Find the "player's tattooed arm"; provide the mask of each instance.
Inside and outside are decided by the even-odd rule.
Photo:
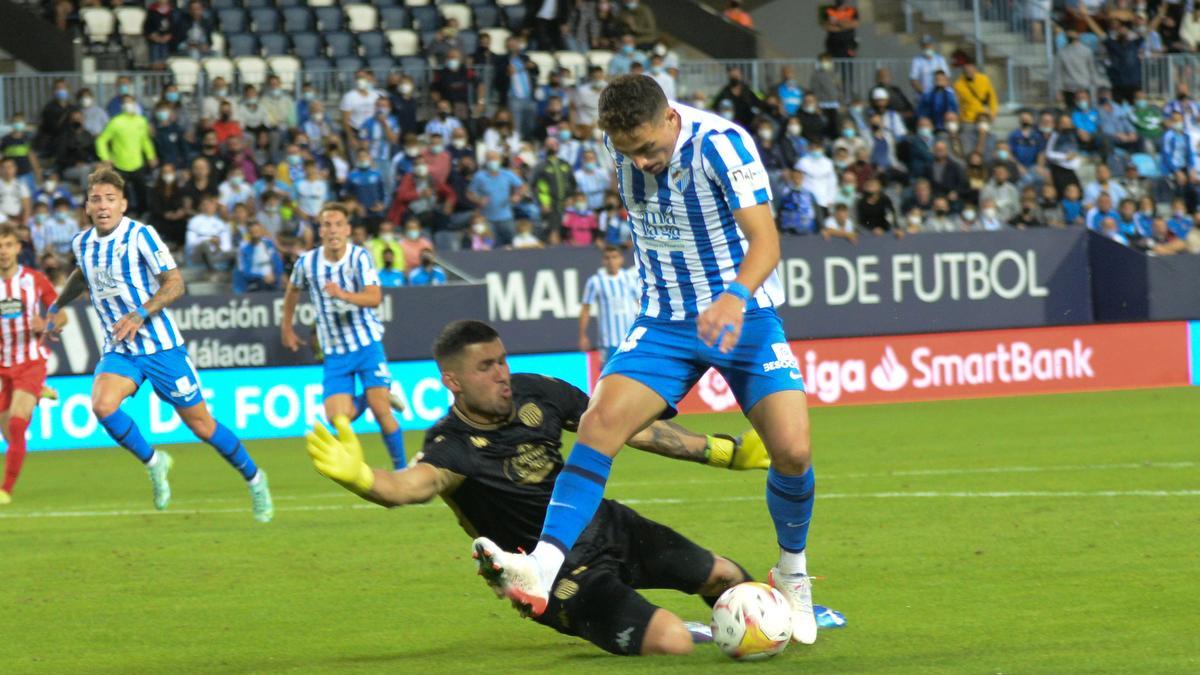
[[[80,295],[87,290],[87,284],[86,279],[81,269],[76,267],[68,278],[55,303],[59,308],[64,307],[69,304]]]
[[[164,272],[158,276],[159,290],[142,306],[150,315],[168,306],[183,295],[185,290],[185,283],[179,269],[172,269]]]
[[[706,463],[708,441],[707,436],[693,432],[673,422],[667,421],[656,421],[631,438],[627,444],[637,449],[670,458],[701,463]]]

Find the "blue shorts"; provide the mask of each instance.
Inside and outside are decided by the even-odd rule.
[[[376,387],[390,387],[392,380],[385,353],[381,343],[375,342],[370,345],[344,354],[325,354],[323,382],[325,398],[339,394],[355,395],[355,379],[356,375],[362,382],[363,391]]]
[[[674,416],[678,403],[709,368],[713,367],[726,379],[742,410],[747,412],[768,395],[782,391],[805,391],[799,364],[789,346],[778,314],[771,307],[746,313],[739,341],[730,353],[721,353],[717,347],[709,347],[699,339],[695,319],[674,321],[642,316],[635,321],[622,345],[602,369],[601,378],[615,374],[623,375],[644,384],[661,396],[670,408],[663,417]]]
[[[139,387],[148,378],[159,398],[177,408],[191,408],[204,400],[198,375],[185,347],[183,346],[147,355],[131,355],[114,352],[104,354],[94,371],[96,375],[110,373],[130,379]]]

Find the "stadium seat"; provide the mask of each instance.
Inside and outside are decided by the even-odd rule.
[[[364,63],[362,59],[356,55],[348,55],[346,56],[338,57],[334,59],[334,66],[336,70],[346,72],[357,70],[363,67]]]
[[[326,72],[332,70],[333,66],[331,61],[327,58],[318,56],[303,59],[302,66],[304,72],[310,74],[320,72]]]
[[[239,76],[240,83],[243,85],[253,85],[260,88],[266,79],[268,68],[265,60],[257,56],[243,56],[234,58],[234,64]]]
[[[375,31],[378,27],[378,14],[376,9],[371,4],[346,4],[345,9],[348,24],[350,32],[359,33],[369,31]]]
[[[420,32],[420,41],[424,49],[429,49],[437,39],[438,35],[438,31],[434,30],[424,30]]]
[[[257,36],[250,33],[239,33],[226,36],[228,46],[227,51],[228,56],[233,57],[256,56],[259,52],[259,46]]]
[[[306,33],[298,33],[291,35],[293,55],[303,61],[323,55],[323,47],[320,36],[314,32],[308,32]]]
[[[466,4],[470,5],[476,8],[488,6],[494,6],[494,0],[465,0]]]
[[[242,5],[248,10],[258,8],[274,7],[273,0],[242,0]]]
[[[305,6],[304,0],[276,0],[276,6],[282,10],[283,9],[292,7]]]
[[[265,56],[279,56],[289,54],[291,50],[290,43],[286,34],[280,33],[271,33],[259,36],[260,49]]]
[[[168,70],[172,75],[173,80],[181,92],[188,93],[194,92],[199,80],[200,62],[190,57],[180,56],[168,57],[166,63]]]
[[[444,21],[448,22],[452,18],[457,20],[459,29],[467,29],[472,27],[472,12],[471,7],[465,4],[456,3],[439,4],[438,9]]]
[[[496,4],[503,7],[508,6],[515,6],[522,5],[523,0],[496,0]]]
[[[207,57],[201,61],[201,66],[205,74],[207,80],[211,81],[218,77],[224,78],[228,83],[233,81],[235,72],[233,63],[229,58],[221,57]]]
[[[391,47],[391,54],[397,57],[401,57],[414,55],[420,53],[420,44],[418,36],[416,32],[408,29],[398,29],[396,30],[387,30],[386,35]]]
[[[474,26],[481,28],[491,28],[501,26],[502,22],[500,16],[500,11],[494,6],[486,5],[484,6],[476,6],[474,9]]]
[[[284,31],[290,33],[312,31],[315,27],[315,22],[311,11],[306,7],[288,7],[282,10]]]
[[[307,5],[311,8],[326,7],[333,6],[337,4],[336,0],[309,0]]]
[[[142,36],[146,15],[146,11],[143,7],[129,6],[122,6],[113,10],[113,14],[119,28],[120,35],[125,36]]]
[[[502,55],[506,53],[506,41],[511,35],[510,31],[504,28],[497,27],[481,30],[480,33],[485,33],[489,34],[491,39],[490,48],[491,52],[498,55]]]
[[[428,87],[430,78],[430,71],[428,61],[423,57],[410,56],[404,57],[400,60],[400,66],[401,70],[412,78],[417,89],[422,89]]]
[[[510,29],[515,31],[524,27],[526,14],[524,5],[519,5],[504,6],[502,10],[505,16],[505,22]]]
[[[377,73],[385,73],[393,70],[396,66],[395,59],[389,55],[382,55],[368,58],[367,63],[368,68]]]
[[[405,28],[409,26],[407,11],[402,7],[385,7],[380,9],[380,21],[383,28],[389,30]]]
[[[436,7],[428,6],[426,7],[414,7],[409,9],[409,13],[411,18],[413,28],[420,31],[437,30],[441,25],[441,16]]]
[[[557,51],[554,55],[560,67],[570,70],[572,84],[577,80],[586,76],[588,65],[586,57],[582,53],[571,51]]]
[[[238,0],[213,0],[209,4],[211,10],[218,11],[233,8],[240,8],[241,4]]]
[[[280,78],[281,83],[285,90],[289,90],[294,87],[301,68],[301,64],[299,60],[293,56],[287,55],[270,56],[266,59],[269,70]]]
[[[213,55],[226,55],[227,45],[224,33],[218,32],[213,32],[210,36],[210,38]]]
[[[601,68],[606,72],[608,71],[609,63],[613,57],[613,52],[608,50],[589,50],[586,55],[588,61],[591,66],[596,66]]]
[[[426,6],[430,4],[430,0],[405,0],[404,4],[408,7],[415,7]]]
[[[478,34],[473,30],[463,30],[456,35],[461,44],[465,56],[473,55],[478,46]]]
[[[537,67],[539,71],[538,84],[546,84],[549,80],[549,75],[551,71],[557,68],[557,63],[552,53],[544,51],[531,50],[525,53],[529,58]]]
[[[112,36],[116,27],[116,20],[111,10],[103,7],[84,7],[79,10],[79,16],[84,28],[85,35],[90,43],[107,43]]]
[[[314,10],[318,25],[318,30],[323,31],[341,31],[345,22],[343,12],[341,6],[330,6],[328,7],[320,7]]]
[[[273,8],[260,8],[250,10],[251,21],[254,27],[254,31],[258,33],[271,32],[278,32],[280,28],[280,18],[278,12]]]
[[[390,46],[386,37],[382,32],[376,31],[364,32],[356,34],[362,55],[367,58],[371,58],[390,54]]]
[[[355,39],[351,33],[345,32],[337,32],[335,33],[327,33],[324,35],[327,48],[327,52],[330,57],[336,60],[346,56],[357,55],[357,47]]]
[[[246,32],[247,30],[249,21],[247,12],[240,8],[228,8],[217,11],[218,26],[223,33],[229,34]]]

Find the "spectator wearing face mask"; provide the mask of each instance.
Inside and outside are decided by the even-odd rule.
[[[582,166],[574,172],[576,186],[584,193],[589,208],[597,211],[603,208],[605,197],[611,185],[611,178],[609,172],[600,167],[596,152],[591,150],[587,150],[582,153],[583,159]]]
[[[652,49],[658,38],[658,32],[656,18],[651,8],[643,4],[638,0],[623,0],[620,13],[616,16],[617,21],[625,27],[631,35],[640,49]]]
[[[602,210],[599,215],[598,225],[600,234],[605,245],[612,245],[627,249],[632,248],[632,225],[628,211],[624,207],[616,193],[611,191],[605,196],[605,202]]]
[[[481,251],[492,250],[496,243],[492,229],[486,218],[477,214],[473,219],[470,225],[464,244],[465,247],[473,251]]]
[[[821,146],[813,146],[808,154],[798,160],[794,167],[805,175],[804,183],[816,198],[818,204],[823,208],[831,208],[837,193],[837,175],[832,160],[825,155],[824,150]]]
[[[350,138],[357,138],[359,130],[364,122],[376,113],[376,102],[383,95],[374,87],[373,78],[367,70],[358,70],[355,75],[355,83],[354,88],[344,93],[341,99],[339,107],[342,117],[342,125],[345,135]]]
[[[388,213],[388,220],[396,223],[403,222],[414,217],[422,228],[431,232],[439,230],[443,222],[455,210],[457,197],[453,189],[444,181],[439,181],[432,175],[425,156],[420,156],[415,160],[412,171],[401,178]]]
[[[741,69],[737,67],[732,67],[728,69],[728,80],[726,84],[718,93],[715,98],[718,110],[720,110],[722,101],[729,101],[733,108],[733,120],[747,129],[751,128],[752,122],[759,113],[763,106],[763,102],[758,96],[744,81]]]
[[[809,90],[814,96],[825,120],[825,130],[832,135],[833,131],[839,129],[838,122],[838,112],[844,98],[843,84],[840,76],[835,70],[832,56],[826,53],[819,56],[818,67],[813,73],[809,85]]]
[[[409,271],[407,280],[408,286],[440,286],[447,284],[447,276],[443,268],[435,263],[435,258],[433,250],[426,248],[420,252],[418,264]]]
[[[954,90],[961,107],[960,117],[962,121],[970,124],[976,122],[976,118],[981,114],[986,114],[989,118],[994,118],[998,111],[998,97],[990,80],[986,74],[980,71],[972,59],[966,55],[962,55],[961,73],[954,85]]]
[[[385,191],[382,177],[374,167],[369,152],[365,149],[361,149],[356,153],[355,166],[350,173],[347,179],[346,191],[355,197],[365,210],[367,219],[372,222],[377,222],[385,217],[387,210],[387,201],[389,197]]]
[[[138,111],[137,105],[131,96],[125,96],[123,100],[121,113],[112,118],[102,134],[96,140],[96,154],[101,161],[111,161],[113,166],[126,181],[126,194],[129,202],[127,212],[132,215],[139,214],[148,207],[146,184],[143,175],[146,168],[153,168],[158,163],[149,122]]]
[[[252,222],[249,226],[247,239],[240,245],[233,275],[233,291],[238,294],[253,291],[273,291],[279,289],[284,269],[283,259],[275,244],[267,236],[266,228],[260,223]]]
[[[572,168],[558,156],[558,138],[552,137],[547,139],[544,146],[545,159],[535,170],[531,180],[536,198],[547,233],[547,241],[551,244],[560,243],[562,236],[562,223],[567,204],[577,190]]]
[[[947,112],[959,113],[959,107],[956,95],[949,87],[949,78],[945,71],[938,71],[934,74],[932,87],[923,93],[918,103],[917,112],[918,117],[928,118],[932,121],[935,128],[939,130],[945,130]]]
[[[380,279],[381,287],[390,288],[401,287],[407,285],[407,279],[403,269],[397,267],[397,260],[395,252],[391,248],[382,250],[382,261],[377,270]]]
[[[246,182],[241,167],[235,167],[229,173],[226,179],[218,187],[218,198],[223,217],[228,218],[236,205],[243,204],[253,205],[254,197],[253,185]]]
[[[427,250],[432,251],[435,246],[426,235],[422,227],[422,222],[415,216],[409,216],[404,223],[403,236],[399,243],[403,252],[405,269],[412,269],[419,265],[422,252]]]
[[[42,170],[37,153],[34,149],[34,135],[29,131],[23,114],[17,113],[11,118],[11,131],[0,140],[0,153],[3,157],[13,159],[16,163],[18,176],[26,185],[31,193],[36,189],[36,180],[42,176]]]
[[[71,113],[78,108],[72,99],[70,91],[64,79],[55,79],[52,97],[42,109],[36,135],[36,145],[40,152],[49,153],[53,151],[59,137],[66,129]]]
[[[909,72],[909,79],[913,89],[919,97],[932,90],[934,86],[935,74],[939,72],[946,73],[950,71],[949,65],[943,56],[936,49],[932,35],[924,35],[921,40],[921,53],[914,57]]]
[[[878,235],[893,231],[897,237],[903,236],[904,232],[903,228],[896,225],[896,215],[894,207],[889,197],[883,193],[880,182],[876,177],[864,181],[862,196],[856,201],[855,210],[859,227],[865,231]]]
[[[604,71],[598,66],[591,66],[588,70],[588,80],[577,85],[571,94],[569,104],[569,118],[581,135],[585,137],[591,134],[598,118],[598,108],[600,93],[605,86]]]
[[[513,206],[521,201],[526,191],[526,185],[517,175],[502,166],[500,153],[490,150],[486,156],[486,163],[483,169],[476,171],[468,187],[468,197],[480,210],[486,222],[496,233],[496,245],[503,246],[509,244],[514,233],[513,223],[514,219]]]
[[[591,246],[596,239],[598,230],[598,219],[594,211],[588,207],[586,196],[581,192],[576,192],[568,202],[562,220],[563,243],[572,246]]]
[[[1094,91],[1101,83],[1101,77],[1096,65],[1096,59],[1092,49],[1080,42],[1078,32],[1074,30],[1066,30],[1068,44],[1056,52],[1051,72],[1052,89],[1061,93],[1064,105],[1069,108],[1074,105],[1077,93]]]
[[[800,235],[814,234],[818,231],[820,222],[816,197],[805,185],[805,177],[803,171],[793,168],[787,170],[779,190],[777,200],[778,224],[781,231],[786,233]]]
[[[898,158],[906,166],[909,178],[930,178],[933,159],[932,149],[935,137],[932,121],[927,118],[919,118],[917,125],[917,133],[906,136],[901,143],[898,149]]]

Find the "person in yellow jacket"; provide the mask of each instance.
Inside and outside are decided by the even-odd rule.
[[[157,161],[152,130],[148,121],[139,111],[138,104],[132,96],[127,95],[122,98],[121,113],[111,118],[96,140],[96,154],[102,162],[110,162],[126,181],[127,213],[139,215],[148,208],[145,168],[155,168]]]
[[[953,86],[960,106],[960,119],[967,123],[974,123],[979,113],[986,113],[994,120],[998,109],[998,98],[995,90],[990,80],[986,74],[981,72],[973,61],[968,59],[962,65],[962,73]]]

